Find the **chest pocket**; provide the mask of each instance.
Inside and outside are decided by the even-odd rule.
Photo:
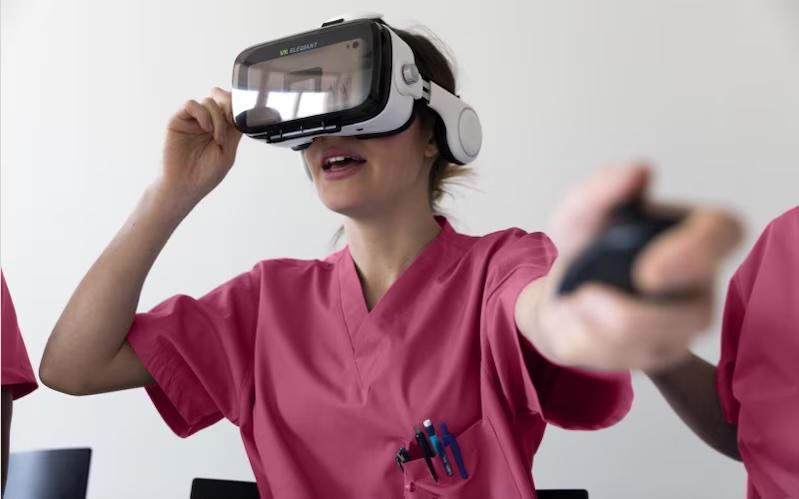
[[[433,461],[439,480],[433,480],[424,458],[415,459],[404,464],[404,498],[410,499],[454,498],[465,499],[511,499],[520,497],[519,491],[493,429],[487,419],[481,419],[456,436],[468,475],[467,480],[460,477],[451,449],[446,449],[447,455],[452,465],[454,473],[452,477],[446,475],[440,458],[437,455]]]

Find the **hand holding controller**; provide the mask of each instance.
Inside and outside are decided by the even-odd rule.
[[[565,272],[558,291],[562,295],[572,292],[585,282],[592,281],[608,284],[634,295],[641,295],[632,281],[632,267],[635,260],[647,244],[664,231],[679,223],[680,217],[668,215],[657,215],[645,212],[641,201],[637,199],[618,206],[608,227],[583,251],[574,259]]]

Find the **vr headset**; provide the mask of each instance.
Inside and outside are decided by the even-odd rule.
[[[234,64],[232,90],[232,109],[237,128],[246,135],[268,143],[300,150],[309,146],[315,137],[322,135],[354,136],[364,138],[392,135],[405,129],[412,123],[417,106],[425,106],[437,114],[436,139],[441,153],[453,163],[465,164],[474,160],[480,151],[482,136],[480,121],[474,109],[458,97],[420,74],[411,49],[377,14],[355,18],[339,17],[325,22],[321,28],[250,47],[237,56]]]

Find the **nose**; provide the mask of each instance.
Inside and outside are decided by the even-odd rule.
[[[306,151],[313,150],[323,147],[330,144],[330,140],[334,137],[327,136],[321,135],[323,136],[318,136],[313,138],[311,142],[306,149]]]
[[[316,137],[312,140],[312,144],[318,142],[322,145],[332,145],[355,141],[358,138],[351,136],[329,135],[321,135]]]
[[[319,135],[321,136],[314,137],[309,145],[305,150],[307,152],[311,154],[310,158],[314,158],[317,150],[318,151],[326,147],[334,147],[338,145],[342,146],[357,139],[355,137],[343,136]]]

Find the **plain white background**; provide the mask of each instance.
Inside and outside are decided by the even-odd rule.
[[[799,8],[793,0],[682,0],[504,1],[484,2],[405,0],[271,2],[267,1],[59,1],[2,0],[2,263],[35,368],[48,335],[74,287],[122,223],[158,170],[166,119],[188,98],[202,98],[213,85],[228,87],[233,58],[247,46],[314,27],[335,14],[351,11],[380,11],[399,28],[424,23],[456,52],[461,95],[479,110],[486,135],[474,189],[458,189],[446,206],[458,231],[477,234],[514,226],[541,231],[563,191],[598,166],[632,157],[651,157],[657,164],[657,197],[728,205],[741,213],[750,227],[745,244],[724,269],[719,291],[767,221],[799,202],[799,97]],[[329,240],[340,221],[318,201],[294,153],[244,139],[233,172],[176,231],[146,283],[139,308],[146,309],[178,291],[198,295],[267,257],[319,258],[330,252]],[[15,405],[12,450],[88,445],[94,449],[90,498],[187,497],[193,476],[253,479],[236,428],[224,421],[184,441],[171,434],[141,389],[80,399],[42,389]],[[586,487],[594,498],[743,498],[745,476],[742,466],[708,449],[679,422],[645,377],[635,376],[637,399],[630,416],[611,430],[592,433],[549,430],[533,467],[539,487]],[[695,349],[712,362],[718,357],[718,322]]]

